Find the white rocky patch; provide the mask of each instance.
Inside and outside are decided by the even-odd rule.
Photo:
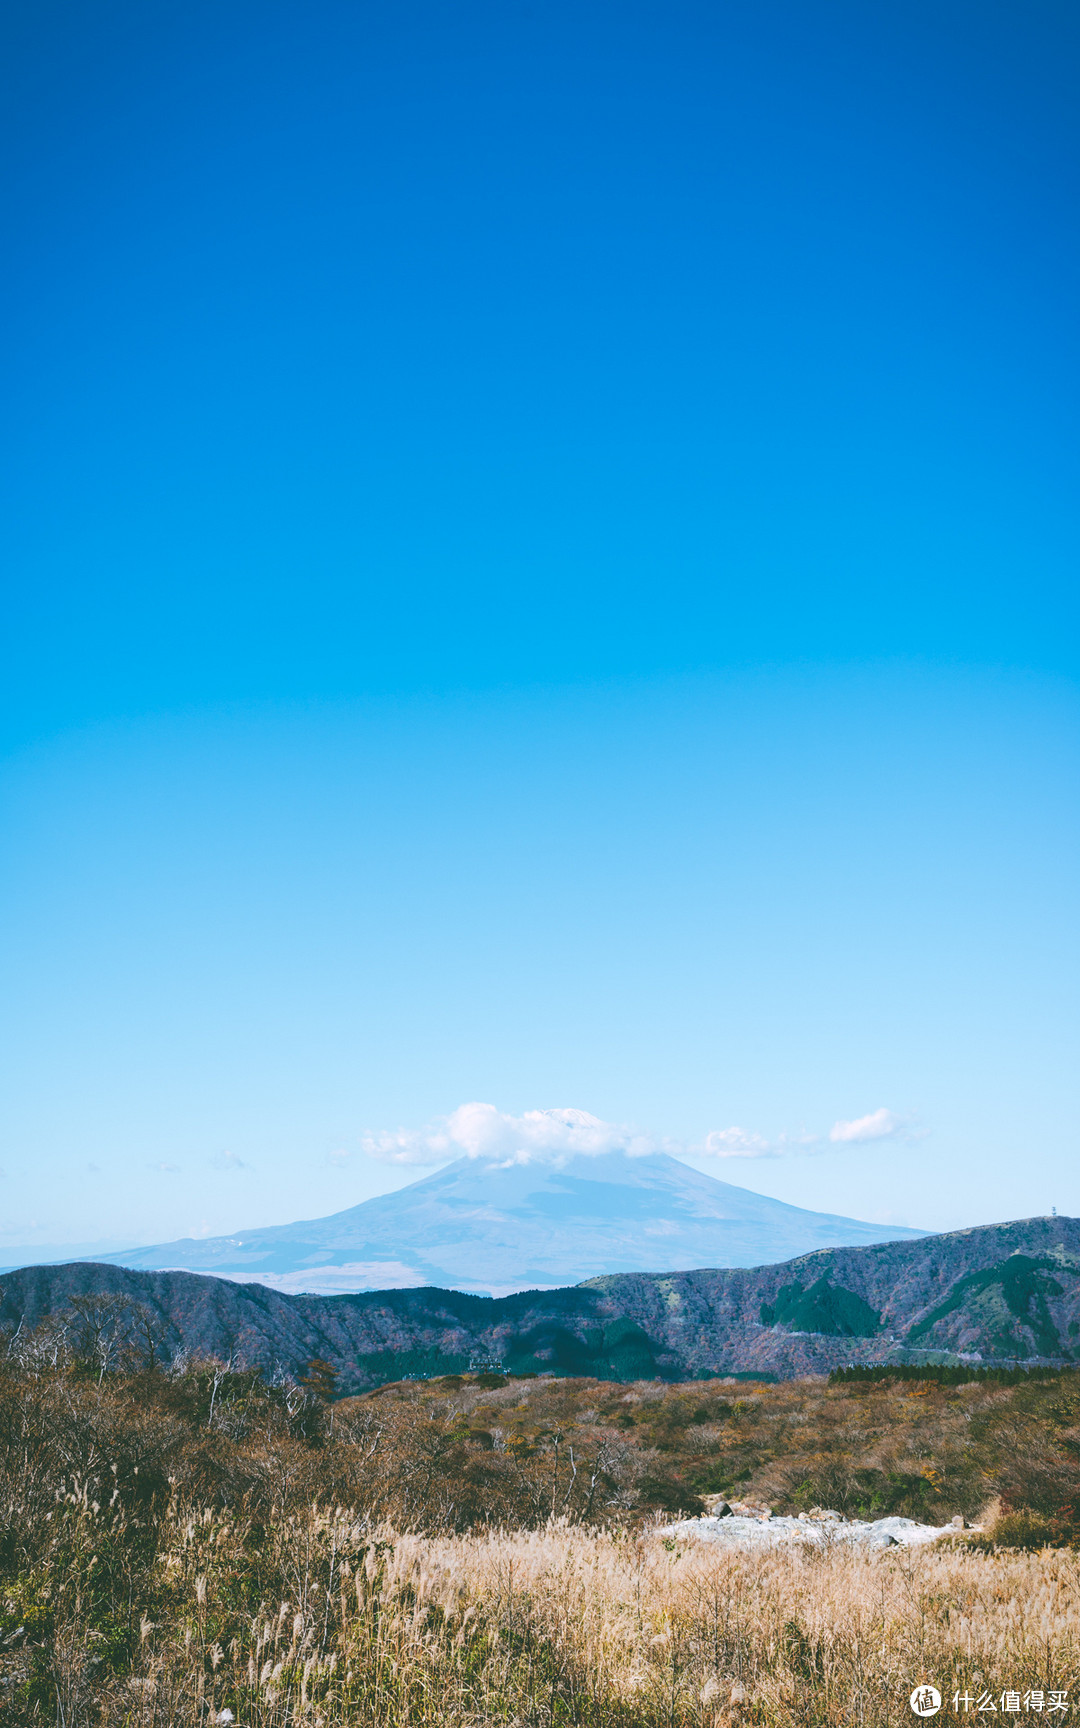
[[[940,1528],[896,1515],[872,1521],[846,1520],[838,1512],[826,1511],[792,1517],[772,1515],[766,1512],[747,1515],[729,1512],[681,1520],[659,1529],[658,1534],[665,1537],[688,1538],[734,1548],[770,1548],[799,1543],[823,1547],[842,1544],[877,1549],[895,1546],[914,1547],[956,1534],[963,1523],[960,1519]]]

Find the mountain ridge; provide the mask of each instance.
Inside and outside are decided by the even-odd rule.
[[[604,1276],[573,1286],[497,1297],[437,1288],[410,1288],[325,1297],[283,1294],[256,1283],[240,1284],[188,1272],[134,1270],[94,1262],[24,1269],[0,1276],[0,1323],[10,1329],[62,1318],[73,1296],[122,1296],[150,1310],[169,1349],[201,1351],[252,1366],[298,1374],[316,1357],[337,1369],[340,1392],[356,1392],[403,1376],[461,1372],[477,1360],[498,1360],[511,1371],[621,1379],[686,1379],[743,1374],[785,1379],[849,1364],[929,1359],[1080,1363],[1080,1219],[1036,1217],[905,1241],[821,1250],[775,1265]]]

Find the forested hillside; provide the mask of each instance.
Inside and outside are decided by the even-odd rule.
[[[476,1362],[496,1362],[513,1372],[668,1381],[746,1374],[782,1379],[856,1362],[973,1357],[991,1361],[1080,1362],[1080,1219],[1038,1218],[909,1241],[823,1251],[776,1266],[601,1278],[579,1286],[494,1299],[439,1289],[397,1290],[334,1297],[286,1296],[268,1289],[180,1272],[142,1272],[91,1264],[30,1268],[0,1278],[0,1322],[10,1331],[50,1320],[60,1327],[72,1300],[123,1299],[149,1315],[167,1354],[182,1350],[295,1376],[315,1357],[332,1365],[342,1394],[408,1376],[427,1377],[463,1371]]]

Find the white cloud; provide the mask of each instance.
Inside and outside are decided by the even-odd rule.
[[[749,1132],[736,1125],[725,1129],[712,1131],[707,1136],[702,1150],[707,1154],[719,1157],[762,1157],[772,1155],[772,1147],[764,1137],[754,1132]]]
[[[531,1163],[560,1164],[577,1155],[593,1156],[618,1150],[636,1157],[660,1150],[675,1152],[686,1150],[681,1144],[642,1134],[630,1128],[607,1123],[586,1112],[571,1108],[528,1111],[518,1117],[500,1111],[490,1103],[474,1102],[460,1106],[448,1116],[424,1129],[366,1133],[361,1142],[363,1152],[381,1161],[402,1165],[438,1164],[463,1156],[487,1161],[499,1167]]]
[[[826,1141],[816,1134],[789,1135],[782,1133],[773,1141],[760,1134],[734,1126],[711,1132],[701,1147],[688,1148],[693,1152],[723,1158],[776,1158],[795,1155],[810,1155],[827,1151],[830,1145],[857,1144],[887,1139],[913,1140],[922,1138],[925,1131],[917,1128],[912,1118],[899,1115],[883,1107],[860,1118],[835,1122]]]
[[[695,1153],[724,1158],[776,1158],[796,1154],[806,1154],[819,1143],[819,1136],[811,1135],[789,1136],[783,1133],[773,1142],[758,1133],[733,1126],[725,1129],[712,1131],[706,1138],[703,1146],[688,1148]]]
[[[910,1137],[910,1125],[908,1119],[899,1116],[886,1108],[882,1107],[864,1116],[847,1121],[837,1121],[829,1133],[830,1141],[836,1143],[861,1143],[890,1138]]]
[[[225,1150],[215,1155],[210,1161],[213,1166],[220,1170],[247,1170],[252,1168],[235,1153]]]
[[[532,1110],[517,1116],[501,1111],[490,1103],[470,1102],[421,1129],[369,1132],[361,1137],[361,1152],[382,1162],[405,1166],[439,1165],[464,1157],[485,1161],[497,1167],[532,1164],[561,1165],[578,1155],[593,1156],[620,1151],[635,1157],[661,1151],[677,1156],[753,1159],[809,1155],[826,1151],[833,1144],[896,1137],[916,1137],[909,1121],[883,1109],[851,1122],[836,1122],[826,1141],[818,1134],[786,1134],[770,1139],[755,1131],[733,1126],[710,1132],[703,1142],[686,1142],[642,1133],[625,1125],[612,1124],[575,1108]],[[344,1167],[349,1155],[342,1151],[329,1154],[331,1164]]]

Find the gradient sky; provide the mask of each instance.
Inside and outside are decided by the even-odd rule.
[[[118,0],[95,7],[20,0],[0,15],[4,569],[2,732],[5,1111],[0,1246],[153,1240],[326,1213],[414,1176],[362,1155],[365,1131],[422,1125],[477,1097],[510,1112],[569,1105],[693,1146],[734,1123],[766,1139],[819,1135],[813,1148],[770,1159],[694,1159],[720,1176],[807,1206],[937,1228],[1080,1206],[1077,1146],[1078,390],[1080,13],[1067,3],[549,3]],[[890,1140],[832,1144],[830,1125],[885,1107],[907,1125]]]

